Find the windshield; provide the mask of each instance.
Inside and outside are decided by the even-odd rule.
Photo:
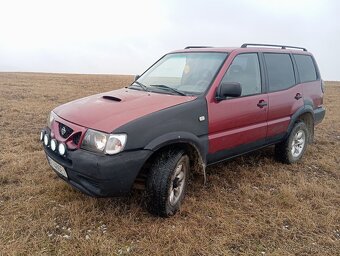
[[[191,53],[175,53],[166,55],[133,83],[131,87],[156,92],[168,93],[182,95],[197,95],[206,91],[226,57],[228,53],[215,53],[211,52],[197,53],[189,52]]]

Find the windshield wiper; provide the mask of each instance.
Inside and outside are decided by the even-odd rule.
[[[143,84],[137,81],[134,81],[132,85],[135,84],[139,85],[143,90],[148,92],[150,91],[146,88],[148,87]]]
[[[154,85],[149,85],[157,88],[165,89],[169,91],[171,91],[179,95],[183,96],[187,96],[186,94],[176,89],[169,86],[164,85],[152,84]]]

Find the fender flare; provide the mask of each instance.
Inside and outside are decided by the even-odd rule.
[[[312,117],[314,124],[314,113],[313,108],[312,106],[308,104],[309,105],[305,105],[298,109],[291,117],[291,119],[287,130],[287,134],[286,134],[285,138],[287,138],[291,132],[298,117],[306,113],[310,113]]]
[[[172,144],[181,143],[185,143],[189,144],[195,148],[204,164],[206,164],[206,157],[208,150],[208,136],[204,136],[200,137],[200,138],[193,134],[188,132],[170,132],[172,133],[167,133],[160,136],[154,139],[145,146],[144,149],[149,150],[156,151],[161,148]]]

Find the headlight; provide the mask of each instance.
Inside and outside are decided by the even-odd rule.
[[[96,152],[103,152],[105,148],[107,140],[108,135],[105,133],[88,129],[82,142],[81,148]]]
[[[48,116],[47,119],[47,127],[51,128],[51,125],[54,120],[54,115],[56,115],[52,112],[54,111],[51,111]]]
[[[125,147],[127,135],[125,134],[108,134],[101,132],[88,129],[82,142],[81,148],[91,151],[97,152],[101,152],[107,154],[113,155],[123,151],[124,147]]]
[[[126,143],[127,135],[125,134],[110,134],[109,137],[106,147],[105,152],[107,154],[111,154],[109,155],[115,154],[121,152],[124,148]]]

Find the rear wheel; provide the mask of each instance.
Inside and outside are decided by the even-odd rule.
[[[152,165],[146,183],[147,205],[149,212],[156,215],[164,217],[168,217],[175,214],[180,207],[184,197],[185,193],[190,165],[188,154],[187,156],[183,150],[176,151],[172,150],[161,153]]]
[[[309,135],[308,130],[304,122],[301,121],[296,123],[287,139],[284,141],[276,145],[275,150],[275,155],[278,160],[285,163],[289,164],[294,163],[300,160],[302,157],[306,149],[308,142]]]

